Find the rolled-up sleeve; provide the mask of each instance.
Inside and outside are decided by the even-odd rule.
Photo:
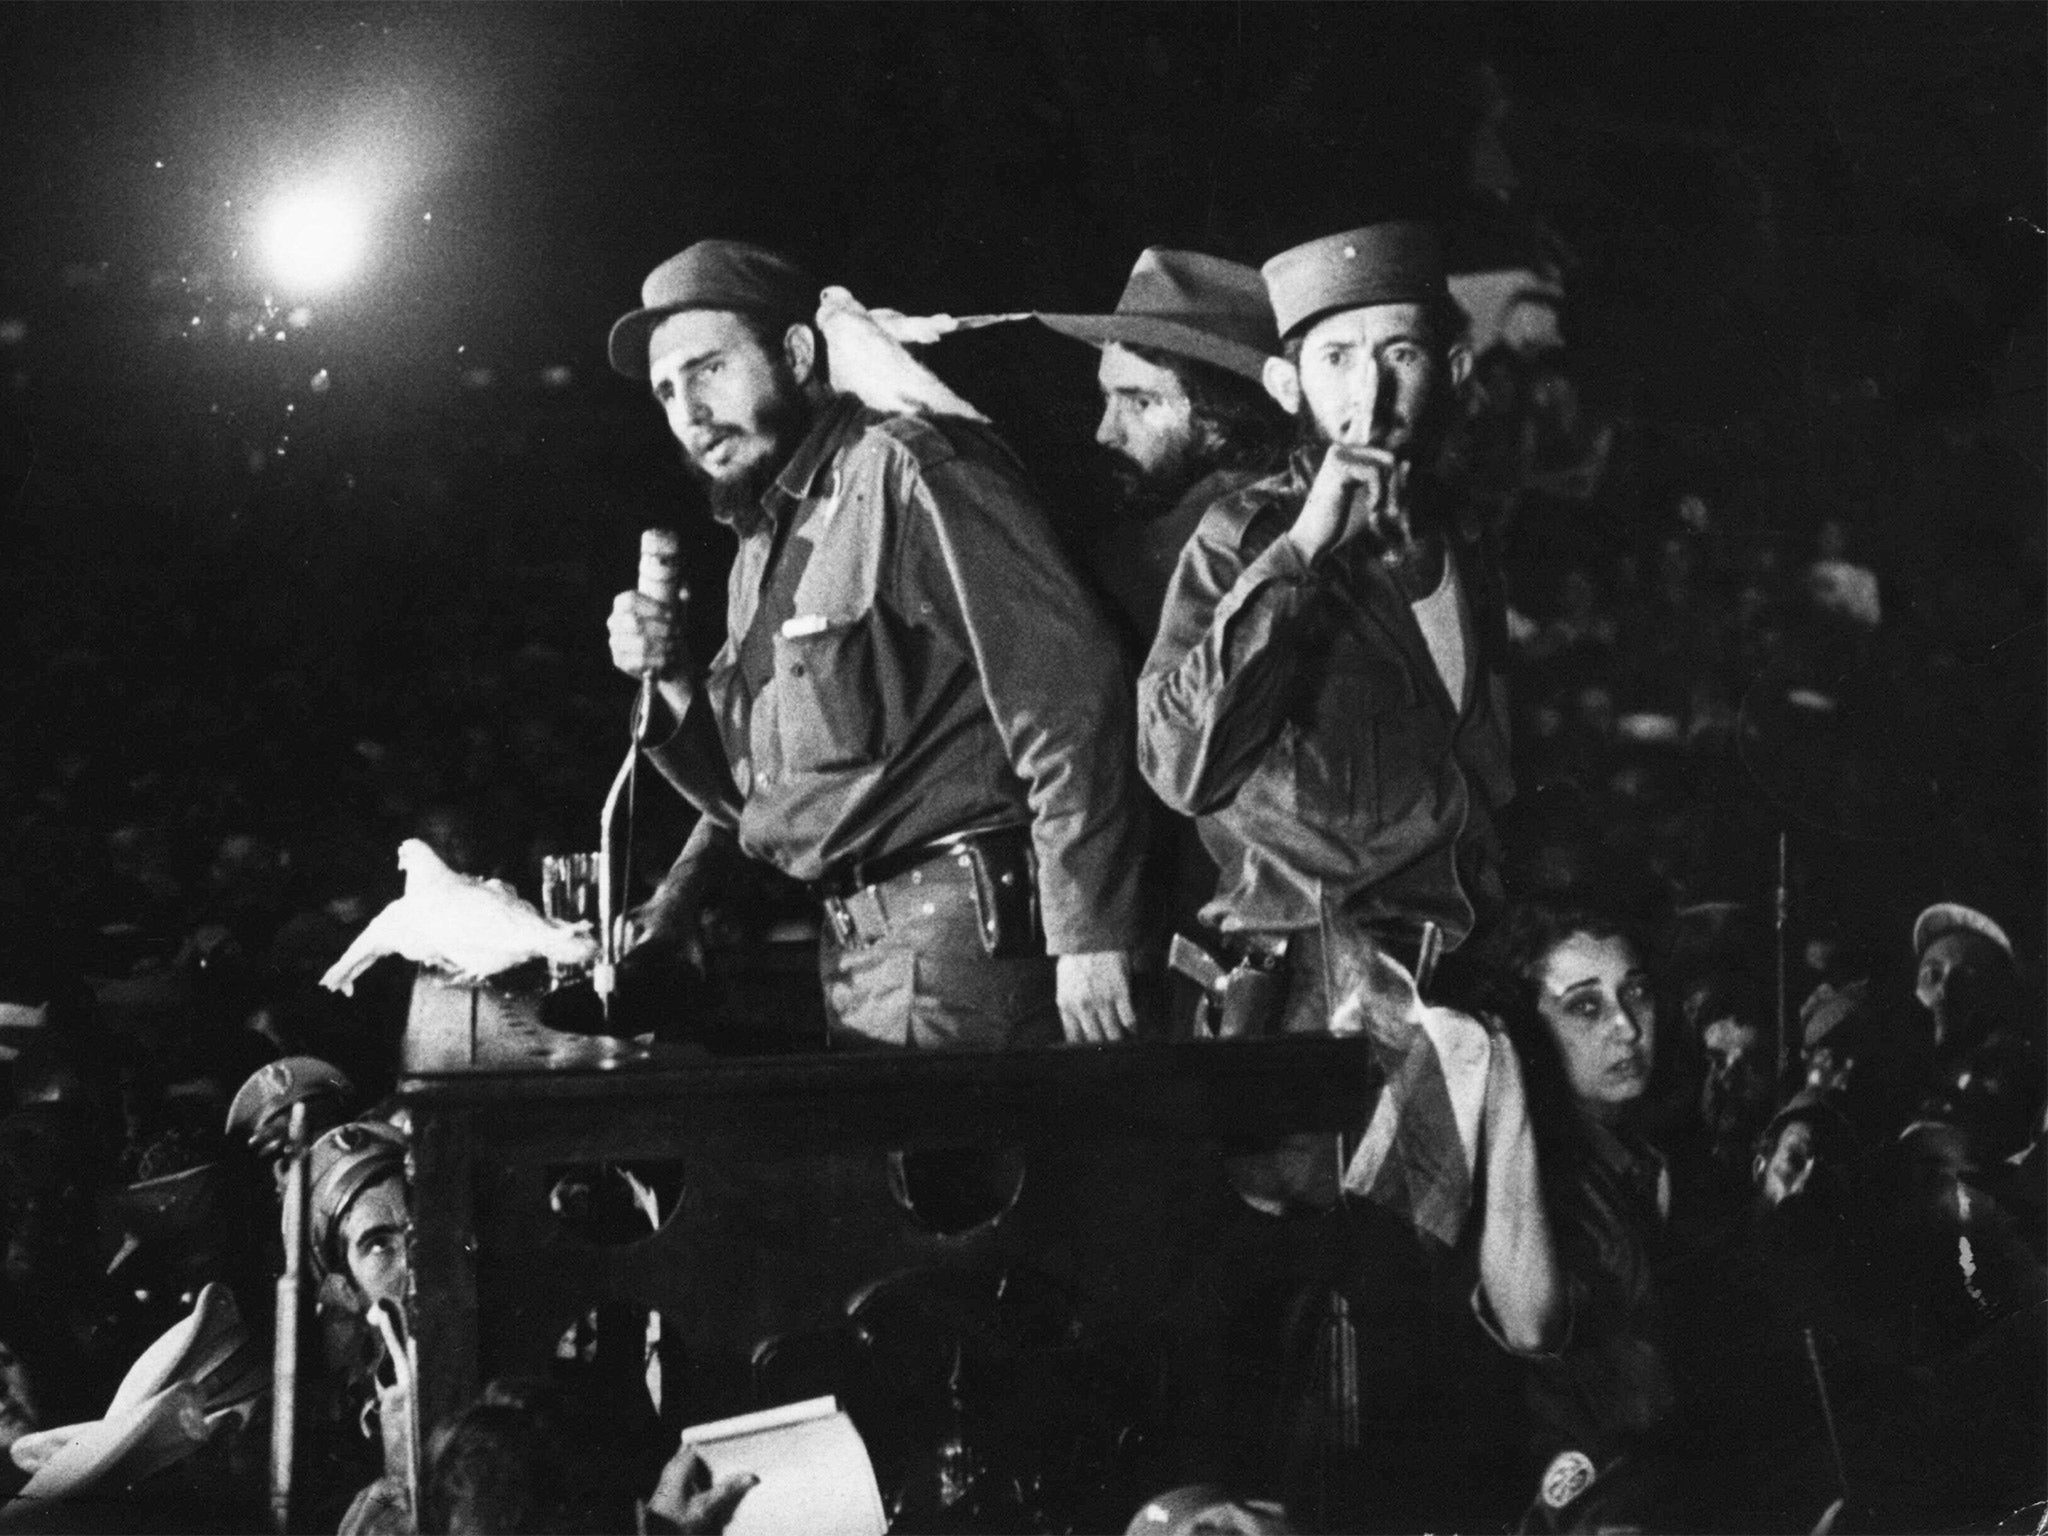
[[[1049,950],[1056,955],[1127,949],[1136,942],[1142,840],[1135,784],[1130,681],[1112,634],[1057,547],[1045,514],[1019,478],[981,455],[960,455],[923,468],[915,490],[921,520],[935,540],[951,591],[930,596],[951,605],[972,652],[988,707],[1012,768],[1026,788],[1039,871],[1040,901]]]
[[[1311,568],[1290,538],[1275,538],[1249,562],[1242,557],[1238,523],[1212,510],[1180,556],[1168,593],[1159,631],[1138,686],[1138,756],[1143,775],[1166,804],[1186,815],[1206,815],[1227,805],[1280,728],[1297,670],[1297,647],[1288,642],[1315,591]]]

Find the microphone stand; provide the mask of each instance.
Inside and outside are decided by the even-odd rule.
[[[638,762],[651,737],[656,693],[656,679],[651,671],[642,674],[631,722],[629,748],[607,794],[601,814],[598,898],[598,957],[593,970],[593,988],[609,1023],[617,982],[617,967],[623,953],[622,906],[629,897]],[[636,588],[642,596],[674,608],[683,598],[678,568],[681,548],[675,535],[666,529],[647,529],[641,536]],[[617,836],[618,813],[622,801],[625,809],[624,839]]]
[[[639,760],[651,734],[655,685],[651,675],[642,678],[632,720],[628,750],[612,782],[601,811],[598,904],[599,911],[598,958],[593,971],[593,987],[609,1021],[616,988],[616,967],[622,956],[621,906],[630,889],[632,846]],[[622,803],[626,814],[623,838],[618,835],[619,811]]]

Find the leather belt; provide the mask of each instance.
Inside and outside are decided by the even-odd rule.
[[[831,871],[810,886],[815,895],[824,899],[842,899],[868,888],[886,883],[924,865],[977,847],[1000,848],[1014,844],[1019,850],[1028,845],[1029,828],[1016,824],[965,831],[921,842]]]

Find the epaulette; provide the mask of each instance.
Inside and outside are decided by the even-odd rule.
[[[1288,473],[1283,471],[1254,482],[1220,498],[1204,513],[1197,535],[1217,544],[1236,549],[1248,563],[1293,521],[1286,505],[1295,491]]]
[[[960,448],[933,418],[913,414],[878,416],[869,430],[890,437],[908,451],[920,469],[930,469],[960,455]]]

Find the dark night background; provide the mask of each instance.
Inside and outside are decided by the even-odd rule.
[[[645,390],[608,372],[604,336],[654,263],[708,235],[778,242],[869,303],[914,312],[1107,311],[1148,244],[1259,261],[1296,242],[1397,214],[1439,219],[1461,272],[1541,261],[1563,279],[1563,354],[1482,358],[1464,440],[1473,493],[1499,518],[1513,618],[1516,775],[1530,823],[1596,844],[1625,882],[1598,895],[1698,915],[1728,955],[1658,955],[1668,973],[1728,984],[1728,1018],[1774,1021],[1821,982],[1865,976],[1908,1017],[1913,913],[1942,898],[1991,912],[2016,938],[2038,1039],[2044,881],[2044,295],[2048,295],[2048,7],[2038,4],[1410,5],[8,4],[0,15],[0,989],[26,1003],[92,988],[77,1048],[125,1120],[44,1163],[79,1223],[49,1294],[126,1320],[94,1346],[108,1384],[168,1322],[182,1239],[162,1243],[165,1281],[104,1283],[119,1224],[94,1224],[79,1191],[113,1192],[224,1159],[224,1103],[258,1065],[300,1051],[334,1061],[372,1103],[391,1085],[410,975],[382,965],[345,1001],[315,982],[399,883],[394,846],[424,835],[457,867],[536,891],[542,855],[596,846],[599,806],[626,745],[630,684],[609,668],[603,620],[649,524],[678,526],[708,654],[731,540],[707,521]],[[1936,1439],[1879,1374],[1861,1401],[1912,1434],[1861,1455],[1894,1486],[1893,1529],[1981,1529],[2038,1492],[2038,1355],[1989,1344],[1929,1400],[1968,1408]],[[1103,508],[1092,351],[1031,324],[951,338],[930,360],[1014,438],[1068,536]],[[1491,1524],[1528,1494],[1508,1455],[1421,1416],[1377,1373],[1367,1381],[1368,1443],[1435,1526]],[[743,944],[816,907],[758,871],[723,891],[706,987],[752,1030],[807,1042],[777,981],[816,988],[804,944]],[[252,223],[275,195],[323,177],[356,185],[375,221],[361,270],[324,297],[272,293]],[[20,1268],[16,1230],[34,1103],[0,1118],[0,1269]],[[1358,1316],[1364,1359],[1422,1358],[1429,1329],[1379,1294]],[[666,791],[641,797],[639,873],[662,867],[685,827]],[[1701,1044],[1659,1024],[1659,1066],[1692,1105]],[[1557,874],[1541,835],[1508,861],[1523,890]],[[1780,834],[1786,836],[1790,946],[1770,942]],[[0,1343],[36,1339],[0,1283]],[[266,1293],[265,1250],[244,1243],[249,1298]],[[1781,1400],[1812,1417],[1804,1375]]]
[[[0,587],[10,899],[101,920],[113,904],[186,915],[220,886],[219,839],[241,834],[287,848],[303,899],[395,889],[389,846],[434,806],[470,818],[478,862],[530,880],[536,849],[584,845],[623,734],[626,686],[606,671],[601,619],[646,523],[682,525],[699,592],[716,592],[727,544],[699,518],[656,414],[602,363],[603,334],[654,261],[712,233],[782,241],[871,302],[912,310],[1107,309],[1143,245],[1185,245],[1255,262],[1295,241],[1393,212],[1443,216],[1468,263],[1534,238],[1563,265],[1576,399],[1618,433],[1600,494],[1519,522],[1521,607],[1543,615],[1549,554],[1652,547],[1690,496],[1737,545],[1800,549],[1832,518],[1884,584],[1882,641],[1858,654],[1888,774],[1921,786],[1900,818],[1827,855],[1839,884],[1877,872],[1893,906],[1973,894],[2040,928],[2044,15],[2041,6],[588,5],[11,6],[0,8],[6,224],[0,234]],[[1095,410],[1087,352],[1028,326],[948,342],[937,358],[1008,424],[1073,516]],[[268,303],[247,221],[273,191],[336,169],[372,192],[378,223],[365,269],[294,324]],[[1763,836],[1680,896],[1756,895],[1776,810],[1743,823]],[[1807,830],[1836,823],[1835,807],[1800,807]]]

